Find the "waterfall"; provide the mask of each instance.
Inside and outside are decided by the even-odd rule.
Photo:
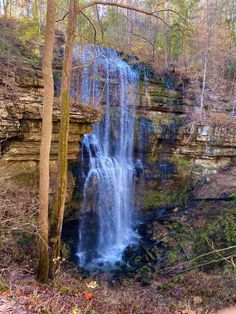
[[[94,133],[85,135],[83,140],[80,164],[83,181],[83,196],[82,217],[79,228],[79,239],[77,255],[81,266],[90,267],[102,265],[113,265],[121,259],[123,251],[127,245],[135,241],[135,233],[133,229],[134,211],[134,206],[133,202],[135,171],[133,163],[134,130],[135,108],[137,91],[138,75],[126,62],[122,61],[117,52],[95,46],[85,46],[83,49],[78,45],[74,51],[74,63],[79,59],[82,64],[80,77],[79,92],[80,101],[85,104],[90,104],[101,107],[104,111],[104,117],[99,124],[94,125]]]

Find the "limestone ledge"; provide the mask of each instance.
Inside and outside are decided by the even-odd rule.
[[[202,124],[190,120],[189,115],[194,108],[194,102],[189,100],[184,99],[178,91],[165,88],[159,83],[147,82],[139,87],[139,101],[136,108],[135,127],[135,154],[138,159],[142,151],[142,169],[137,162],[137,171],[141,176],[142,180],[137,179],[136,187],[137,191],[136,195],[137,208],[140,208],[142,212],[152,211],[159,208],[184,206],[188,199],[192,186],[199,182],[208,181],[213,175],[218,173],[222,169],[226,169],[236,161],[236,124],[229,115],[229,123],[213,123],[209,119],[209,123]]]
[[[227,158],[233,160],[236,156],[236,122],[233,126],[227,123],[223,125],[210,123],[200,124],[193,121],[187,121],[188,112],[191,112],[195,103],[185,100],[178,90],[168,89],[159,83],[155,83],[151,81],[144,84],[140,84],[139,89],[139,99],[136,111],[136,138],[135,148],[138,152],[140,143],[140,136],[145,137],[142,147],[145,159],[154,159],[158,160],[175,155],[181,155],[191,159],[211,159],[217,163],[220,159]]]
[[[1,160],[10,161],[39,161],[39,154],[41,135],[41,122],[42,104],[33,102],[34,98],[33,96],[28,96],[28,102],[25,98],[25,103],[14,103],[10,101],[6,101],[0,100],[0,126]],[[78,158],[79,148],[79,143],[82,139],[84,134],[92,132],[92,124],[97,122],[101,117],[101,112],[95,108],[79,104],[77,105],[73,104],[73,109],[70,114],[70,126],[69,137],[68,160],[75,160]],[[53,128],[51,154],[51,161],[56,160],[58,152],[59,131],[60,113],[58,109],[54,109],[53,114]]]

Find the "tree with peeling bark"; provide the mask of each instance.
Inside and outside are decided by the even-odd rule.
[[[42,117],[42,131],[40,151],[40,178],[39,195],[40,199],[39,218],[39,252],[38,275],[38,280],[42,282],[47,282],[48,280],[49,263],[48,240],[48,217],[49,195],[49,180],[50,158],[50,154],[52,131],[52,115],[54,95],[54,85],[52,65],[55,36],[55,29],[56,11],[55,0],[48,0],[47,7],[46,32],[43,60],[43,67],[42,65],[44,84],[44,99]]]

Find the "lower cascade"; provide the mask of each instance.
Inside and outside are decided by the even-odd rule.
[[[135,169],[133,159],[134,133],[134,119],[138,78],[138,74],[125,62],[119,56],[118,52],[90,45],[83,48],[77,46],[74,52],[74,60],[80,59],[83,66],[80,75],[79,91],[80,99],[82,103],[100,106],[104,113],[102,121],[94,126],[94,133],[84,136],[80,161],[80,170],[78,178],[83,187],[83,203],[81,211],[82,216],[79,228],[79,240],[77,253],[79,266],[89,268],[111,266],[122,259],[122,253],[129,244],[135,242],[137,237],[134,230],[134,221],[135,217],[134,206],[134,197]],[[78,86],[74,77],[74,86]]]

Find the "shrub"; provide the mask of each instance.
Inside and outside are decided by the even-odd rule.
[[[199,229],[196,236],[193,247],[193,251],[196,256],[198,256],[219,249],[230,247],[236,245],[236,208],[234,207],[228,209],[218,216],[215,220],[211,220],[206,226]],[[222,258],[236,254],[236,247],[219,253],[215,252],[198,260],[198,264],[209,262],[216,260],[222,259],[222,261],[210,263],[210,264],[205,266],[204,269],[207,270],[220,266],[224,265],[226,261]]]

